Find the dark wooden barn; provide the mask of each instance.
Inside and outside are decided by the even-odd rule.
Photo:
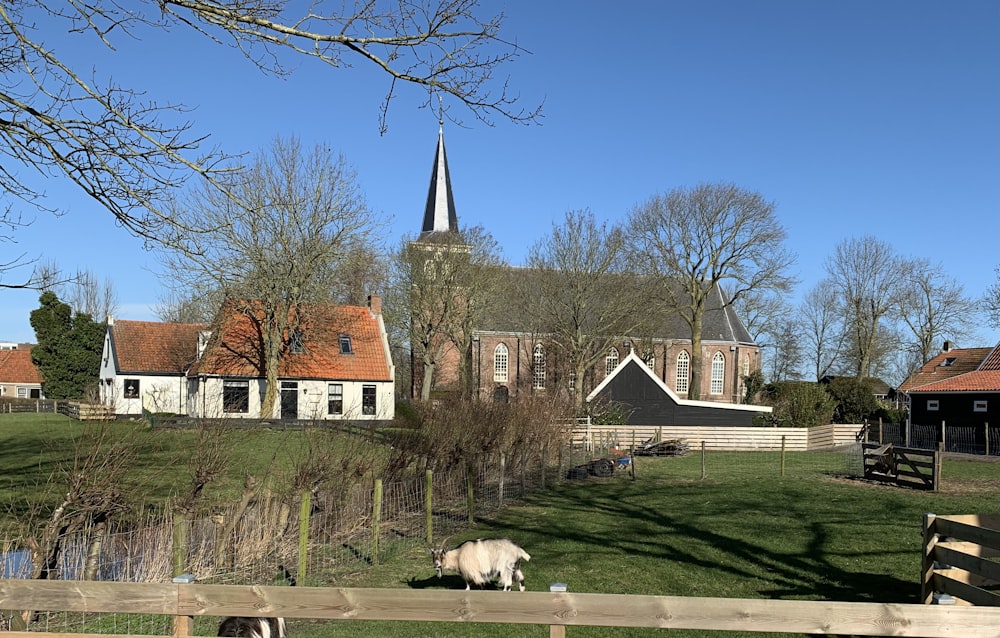
[[[616,368],[587,398],[588,404],[597,405],[613,403],[623,406],[628,415],[627,420],[628,425],[697,426],[751,426],[753,416],[771,411],[771,407],[761,406],[681,399],[651,371],[633,350]]]

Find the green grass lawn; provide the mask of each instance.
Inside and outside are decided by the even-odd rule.
[[[1000,512],[1000,463],[947,458],[943,467],[944,486],[937,494],[844,479],[844,453],[792,453],[787,456],[783,478],[777,453],[710,453],[703,481],[700,454],[676,458],[637,458],[637,481],[619,477],[560,483],[547,491],[533,494],[447,540],[448,547],[475,537],[506,536],[521,544],[533,557],[523,567],[529,591],[545,591],[554,582],[566,583],[570,592],[911,603],[918,603],[923,513],[952,514]],[[43,485],[64,459],[81,424],[51,415],[0,415],[0,496],[6,503],[33,485]],[[548,626],[357,621],[315,621],[289,620],[291,638],[411,636],[547,637]],[[458,575],[435,578],[426,548],[415,542],[401,550],[386,552],[383,564],[338,578],[337,587],[464,588]],[[134,480],[149,485],[151,497],[168,495],[184,477],[182,458],[196,443],[196,432],[146,431],[143,451],[153,467],[145,467]],[[295,432],[235,431],[233,445],[242,461],[214,488],[216,497],[238,488],[242,470],[253,463],[294,454],[303,441]],[[662,636],[663,630],[567,627],[568,637]],[[214,635],[218,619],[200,618],[195,622],[198,634]],[[705,636],[705,632],[670,631],[671,636]],[[496,596],[515,596],[519,593],[496,592]],[[740,636],[729,631],[718,636]]]
[[[789,477],[747,478],[741,470],[735,478],[710,478],[703,481],[677,477],[698,474],[698,457],[638,459],[638,480],[583,481],[533,495],[473,529],[449,539],[449,545],[480,536],[508,536],[526,548],[533,558],[523,566],[529,591],[545,591],[553,581],[567,583],[569,591],[715,597],[918,603],[920,588],[921,521],[924,514],[994,513],[1000,510],[1000,464],[947,460],[942,474],[953,479],[940,494],[846,480],[821,471],[809,476],[804,469]],[[547,636],[548,627],[445,623],[329,622],[293,620],[290,625],[294,637],[347,636]],[[392,561],[345,580],[337,585],[393,588],[464,587],[459,576],[435,578],[425,549],[416,548]],[[655,630],[567,627],[567,636],[660,636],[664,632]],[[670,631],[671,636],[703,636],[705,632]],[[731,632],[719,632],[719,636],[739,636]],[[497,592],[497,596],[517,596],[513,593]]]

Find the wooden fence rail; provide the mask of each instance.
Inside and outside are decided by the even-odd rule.
[[[569,626],[594,626],[879,636],[911,636],[951,638],[1000,638],[1000,608],[964,606],[759,599],[745,599],[551,592],[522,592],[294,587],[58,581],[0,580],[0,609],[16,609],[170,615],[176,618],[173,636],[187,636],[192,627],[191,618],[199,616],[269,616],[337,620],[377,620],[550,625],[550,632]],[[45,632],[10,631],[3,634],[12,638],[37,638]]]
[[[938,516],[929,513],[924,516],[923,528],[924,534],[923,559],[922,598],[924,603],[932,603],[935,593],[951,596],[960,604],[1000,607],[1000,562],[995,561],[1000,555],[1000,515],[964,515]]]

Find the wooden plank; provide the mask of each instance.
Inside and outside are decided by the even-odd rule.
[[[940,516],[935,519],[935,531],[941,536],[945,536],[971,542],[994,549],[1000,549],[1000,530],[972,525],[944,516]]]
[[[933,579],[935,591],[943,592],[981,608],[994,608],[1000,610],[1000,594],[994,593],[966,583],[952,576],[957,570],[935,570]]]
[[[175,584],[74,581],[54,581],[46,580],[0,579],[0,608],[48,611],[144,613],[173,615],[177,613],[177,596]]]
[[[539,592],[508,593],[491,591],[258,587],[183,585],[179,587],[179,612],[194,615],[281,615],[290,618],[472,622],[623,627],[643,627],[735,631],[979,638],[1000,636],[1000,608],[924,605],[775,600]]]
[[[939,563],[953,567],[956,574],[948,574],[953,578],[977,586],[996,584],[1000,584],[1000,564],[987,559],[954,549],[953,543],[939,543],[934,546],[934,557]]]

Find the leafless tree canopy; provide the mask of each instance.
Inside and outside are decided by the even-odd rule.
[[[357,63],[386,75],[387,94],[379,115],[383,131],[390,98],[401,85],[415,85],[424,89],[430,105],[435,95],[455,98],[475,119],[492,124],[495,119],[529,123],[540,117],[539,108],[522,109],[505,81],[494,74],[524,50],[499,35],[504,14],[484,17],[476,0],[394,0],[345,3],[336,1],[248,0],[225,2],[194,0],[92,0],[21,0],[0,6],[0,138],[0,151],[7,159],[0,163],[0,189],[10,197],[45,210],[43,193],[22,177],[26,174],[69,179],[87,196],[109,210],[120,225],[151,242],[186,234],[191,230],[170,216],[162,201],[192,174],[219,180],[231,166],[222,152],[206,146],[206,136],[194,132],[185,107],[162,96],[147,95],[141,87],[120,86],[90,60],[65,58],[46,43],[45,34],[59,33],[114,50],[116,42],[158,31],[193,30],[214,41],[235,48],[262,71],[280,75],[289,74],[288,57],[306,56],[338,69]],[[12,206],[0,213],[0,239],[9,239],[17,228],[29,222]],[[0,263],[0,274],[31,264],[31,257],[22,256]],[[2,284],[10,288],[32,284]]]
[[[379,244],[371,239],[382,223],[369,209],[354,172],[344,159],[320,144],[307,152],[296,139],[278,139],[267,150],[261,152],[249,168],[229,175],[224,193],[206,182],[171,205],[171,214],[182,224],[196,231],[166,243],[163,260],[170,281],[187,293],[184,298],[228,299],[243,308],[252,322],[262,320],[260,349],[268,382],[262,413],[266,414],[277,393],[277,364],[290,330],[295,328],[295,309],[305,302],[339,301],[346,297],[343,274],[360,269],[353,261],[368,258],[368,251]]]
[[[996,328],[1000,328],[1000,265],[995,270],[997,278],[993,285],[988,288],[981,301],[982,308],[988,315],[991,325]]]
[[[551,231],[530,248],[527,261],[528,271],[515,301],[524,305],[518,311],[530,320],[533,332],[549,335],[551,346],[578,381],[574,386],[574,405],[578,408],[583,405],[584,375],[599,361],[603,361],[612,344],[638,327],[645,314],[639,311],[645,296],[637,292],[635,278],[625,267],[625,236],[620,229],[598,223],[590,210],[574,210],[566,213],[561,223],[553,223]]]
[[[786,232],[774,213],[774,205],[755,192],[742,189],[732,184],[720,183],[681,188],[655,196],[631,210],[627,228],[633,240],[632,264],[643,273],[663,281],[659,288],[664,311],[680,312],[691,328],[692,340],[691,388],[689,398],[700,398],[701,370],[701,333],[703,320],[712,288],[722,285],[730,295],[729,303],[754,290],[787,291],[794,281],[784,273],[796,259],[785,247]]]

